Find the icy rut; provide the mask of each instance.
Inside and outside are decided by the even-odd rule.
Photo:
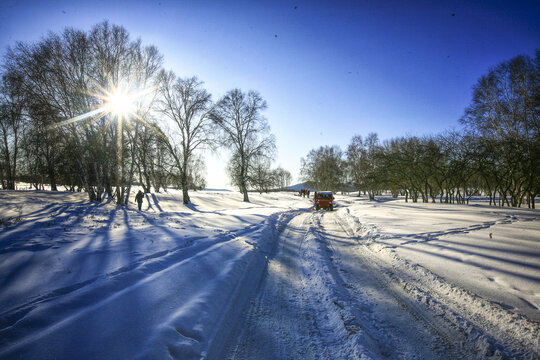
[[[463,358],[474,357],[470,350],[463,348],[463,336],[443,321],[438,320],[428,309],[408,301],[400,295],[376,273],[381,270],[363,256],[356,237],[349,235],[336,213],[327,212],[309,213],[301,214],[290,221],[286,229],[280,235],[274,256],[269,261],[266,276],[257,295],[238,326],[237,336],[230,342],[227,355],[229,359],[287,359],[291,358],[316,359],[341,358],[345,359],[392,358]]]

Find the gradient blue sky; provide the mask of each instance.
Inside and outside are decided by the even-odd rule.
[[[473,84],[492,67],[519,54],[533,55],[540,45],[540,1],[307,1],[167,1],[30,1],[0,0],[0,52],[17,41],[36,41],[49,31],[60,32],[66,25],[86,30],[104,19],[125,27],[133,38],[141,38],[144,44],[155,44],[164,56],[165,66],[181,76],[199,76],[216,100],[231,88],[259,91],[269,104],[265,114],[277,139],[278,155],[275,163],[289,170],[298,182],[300,159],[312,149],[324,145],[338,145],[345,149],[353,135],[377,132],[382,140],[404,135],[422,135],[439,133],[447,129],[459,127],[458,120],[470,100]],[[225,187],[228,181],[223,170],[228,156],[221,151],[221,155],[207,156],[208,183],[209,187]]]

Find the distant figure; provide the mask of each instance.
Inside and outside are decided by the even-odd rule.
[[[307,198],[311,197],[310,196],[310,191],[308,188],[307,193]]]
[[[135,199],[138,205],[138,209],[139,211],[141,210],[144,194],[140,189],[139,192],[136,194]]]

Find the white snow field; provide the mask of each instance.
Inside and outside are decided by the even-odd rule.
[[[141,212],[132,202],[127,210],[109,203],[89,203],[84,194],[64,192],[0,191],[0,359],[355,359],[540,358],[540,214],[539,210],[499,208],[485,205],[415,204],[388,198],[371,202],[356,196],[338,195],[336,211],[311,211],[311,201],[290,193],[250,194],[251,203],[243,203],[240,192],[204,191],[190,193],[194,205],[184,206],[178,191],[147,195]]]

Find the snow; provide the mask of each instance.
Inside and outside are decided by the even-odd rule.
[[[397,201],[358,204],[349,208],[354,218],[362,219],[362,226],[376,233],[376,241],[372,240],[370,246],[374,251],[383,252],[388,256],[397,256],[412,263],[421,265],[450,282],[500,304],[504,307],[525,315],[536,321],[540,321],[540,241],[540,215],[537,210],[500,208],[483,205],[409,204]]]
[[[251,203],[243,202],[240,192],[215,190],[190,193],[193,204],[183,205],[178,191],[146,195],[141,212],[132,201],[127,208],[117,207],[113,202],[89,203],[84,193],[33,191],[0,191],[0,358],[50,359],[91,358],[185,359],[214,358],[330,357],[355,358],[444,358],[453,351],[482,356],[540,357],[540,213],[536,210],[489,207],[485,205],[414,204],[392,199],[373,202],[354,196],[336,195],[336,212],[312,212],[310,200],[293,193],[250,194]],[[458,340],[465,344],[458,350],[450,344]]]
[[[18,216],[19,221],[2,229],[0,257],[0,309],[2,325],[2,358],[16,353],[32,359],[43,353],[68,358],[79,352],[99,357],[120,358],[146,354],[150,357],[168,350],[180,357],[204,351],[210,329],[215,328],[215,315],[224,310],[222,305],[236,286],[239,278],[268,236],[272,214],[288,210],[300,200],[290,194],[261,196],[252,195],[252,203],[242,203],[241,194],[230,192],[200,192],[193,194],[195,205],[183,206],[178,192],[147,195],[142,212],[116,206],[112,203],[97,205],[88,203],[82,193],[28,192],[1,192],[2,218]],[[176,334],[171,337],[171,328]]]
[[[378,202],[369,202],[346,197],[341,199],[342,204],[348,206],[340,209],[340,214],[359,237],[373,256],[382,262],[385,269],[392,269],[390,276],[412,297],[430,306],[433,311],[444,316],[469,337],[479,337],[477,346],[483,346],[491,352],[494,342],[504,343],[513,356],[533,357],[538,356],[540,349],[540,213],[533,209],[515,209],[492,207],[484,204],[462,205],[411,203],[386,198]],[[485,341],[490,345],[480,345]]]

